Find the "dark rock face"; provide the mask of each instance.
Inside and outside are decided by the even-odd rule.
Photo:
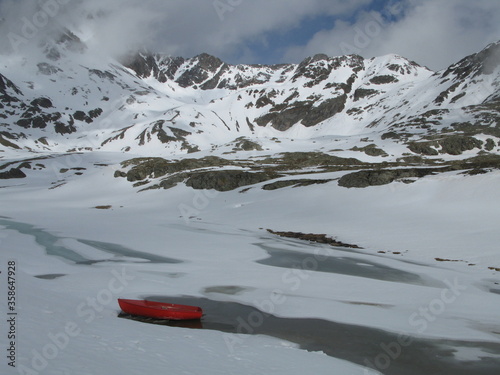
[[[439,154],[437,150],[433,147],[437,147],[440,145],[436,142],[433,142],[426,141],[422,142],[412,142],[408,143],[408,149],[413,152],[417,154],[425,155],[430,156],[435,156]]]
[[[27,176],[26,175],[21,169],[17,168],[11,168],[9,171],[5,172],[0,172],[0,179],[17,179],[24,178]]]
[[[324,184],[333,181],[328,179],[293,179],[291,180],[281,180],[273,182],[267,184],[262,187],[263,190],[275,190],[292,186],[293,187],[301,187],[313,185],[318,184]]]
[[[440,153],[446,153],[452,155],[461,155],[464,151],[468,151],[477,148],[482,148],[483,142],[473,137],[461,136],[451,136],[439,141],[442,148]]]
[[[215,190],[220,192],[233,190],[240,187],[252,185],[278,177],[280,176],[272,172],[252,172],[241,170],[209,170],[205,171],[183,172],[175,174],[163,179],[157,187],[168,189],[173,187],[180,183],[184,183],[188,186],[198,190]]]
[[[19,119],[15,123],[19,126],[25,128],[38,128],[42,129],[46,128],[48,124],[57,122],[61,119],[62,115],[60,112],[54,112],[50,113],[45,110],[53,107],[53,102],[48,98],[42,96],[31,101],[29,105],[25,103],[21,102],[18,108],[22,110]]]
[[[371,79],[370,82],[370,83],[378,85],[384,84],[388,84],[392,83],[399,82],[399,80],[393,76],[389,75],[383,75],[381,76],[377,76]]]
[[[46,128],[49,123],[55,123],[61,118],[61,114],[58,112],[50,114],[45,113],[37,114],[33,113],[30,109],[22,114],[21,118],[15,123],[24,128],[38,128],[42,129]]]
[[[345,94],[331,99],[327,99],[317,106],[313,106],[314,102],[311,101],[297,102],[285,107],[285,109],[278,112],[270,112],[255,120],[259,126],[265,126],[270,122],[274,128],[281,131],[287,130],[295,124],[299,122],[303,125],[308,127],[313,126],[327,119],[344,110],[347,97]]]
[[[457,79],[462,80],[468,77],[475,77],[482,74],[488,75],[493,73],[500,63],[500,41],[490,45],[480,52],[466,57],[457,63],[449,67],[442,75],[443,78],[452,75],[454,75]]]
[[[96,108],[96,109],[89,111],[89,112],[88,116],[92,119],[94,119],[100,116],[103,112],[104,111],[100,108]]]
[[[12,94],[22,95],[22,93],[16,85],[11,81],[1,74],[0,75],[0,103],[10,104],[12,102],[17,102],[21,101],[16,97]]]
[[[173,80],[175,74],[179,68],[185,61],[185,59],[181,57],[169,58],[165,58],[158,55],[151,54],[147,52],[138,53],[125,59],[124,64],[127,67],[133,70],[140,78],[145,78],[152,76],[160,82],[165,83],[168,79]]]
[[[69,123],[65,124],[59,121],[56,121],[54,127],[56,133],[61,134],[70,134],[76,132],[77,130],[74,126],[74,120],[70,119]]]
[[[175,173],[202,168],[227,166],[228,165],[233,165],[231,161],[218,157],[211,156],[198,159],[183,159],[179,161],[172,161],[157,157],[158,158],[146,158],[132,159],[123,164],[124,167],[131,165],[133,166],[126,175],[127,176],[127,180],[133,182],[143,180],[147,178],[156,178]]]
[[[108,71],[103,71],[96,69],[89,69],[89,75],[94,75],[98,77],[99,79],[103,80],[105,79],[110,81],[114,81],[116,77],[114,74]]]
[[[414,67],[420,67],[420,65],[410,60],[409,64],[402,64],[404,65],[398,64],[391,64],[387,66],[388,69],[397,73],[402,74],[411,74],[411,68]]]
[[[333,68],[329,63],[329,59],[328,56],[322,54],[318,54],[312,57],[309,57],[302,61],[298,66],[294,75],[293,79],[294,83],[298,78],[303,77],[310,79],[305,85],[307,87],[312,87],[325,80],[328,78]],[[321,64],[313,64],[320,61],[324,63]]]
[[[361,151],[370,156],[376,157],[381,156],[388,156],[388,154],[383,150],[379,148],[374,144],[371,144],[361,148],[359,147],[355,147],[351,150],[356,151]]]
[[[484,142],[471,136],[453,135],[439,139],[426,141],[412,142],[408,143],[408,147],[412,152],[424,155],[433,156],[443,153],[451,155],[460,155],[464,152],[477,148],[481,149]],[[441,148],[438,150],[435,148]]]
[[[295,82],[302,77],[309,79],[304,85],[306,87],[313,87],[326,80],[327,80],[333,70],[340,68],[342,66],[347,66],[353,69],[354,72],[358,72],[364,68],[364,60],[361,56],[355,55],[335,57],[331,58],[323,54],[317,54],[302,61],[297,67],[294,75],[291,81]]]
[[[81,121],[85,121],[87,117],[86,113],[82,111],[78,110],[79,111],[74,112],[73,117],[76,120]]]
[[[319,152],[298,152],[294,153],[285,153],[277,158],[268,158],[257,161],[250,165],[248,161],[243,162],[236,160],[230,160],[214,156],[195,159],[167,160],[159,157],[131,159],[122,163],[122,168],[129,168],[128,172],[120,171],[115,172],[114,177],[126,177],[129,182],[136,182],[137,186],[147,184],[153,179],[161,178],[160,183],[151,188],[170,188],[182,182],[196,189],[212,189],[223,191],[235,189],[239,187],[258,183],[281,177],[292,169],[316,167],[328,170],[336,170],[350,169],[354,166],[365,166],[358,159],[337,157]],[[326,179],[297,179],[292,182],[293,186],[307,186],[313,184],[321,184],[331,181]],[[271,184],[264,189],[268,190],[287,186],[291,184],[288,180]],[[244,142],[245,138],[238,138],[236,142]],[[220,167],[232,167],[232,169],[221,170]],[[252,150],[256,145],[249,144]],[[243,168],[236,171],[236,167]]]
[[[147,158],[143,159],[133,159],[128,162],[135,164],[126,174],[128,181],[132,182],[139,181],[152,177],[156,178],[175,171],[174,167],[171,169],[169,161],[162,158]]]
[[[135,139],[139,141],[139,145],[145,145],[147,141],[151,141],[151,139],[155,136],[161,143],[166,144],[172,142],[181,142],[181,149],[186,149],[186,150],[194,152],[196,148],[189,145],[185,138],[192,133],[181,129],[170,126],[165,126],[166,120],[159,120],[150,124],[150,126],[139,134]],[[105,141],[108,142],[109,140]]]
[[[261,145],[257,143],[245,138],[246,137],[241,137],[237,139],[236,139],[234,148],[232,149],[235,151],[262,151],[263,149]]]
[[[256,123],[260,126],[265,126],[271,121],[273,128],[278,130],[283,131],[287,130],[295,124],[304,119],[307,114],[312,106],[312,102],[296,102],[280,112],[271,112],[256,119]]]
[[[396,180],[412,178],[420,178],[434,173],[441,170],[435,168],[412,168],[408,169],[375,170],[364,170],[347,174],[341,177],[338,182],[339,186],[350,188],[362,188],[370,186],[375,186],[388,184]]]
[[[303,173],[297,171],[307,169],[310,175],[310,168],[314,167],[317,173],[347,171],[338,181],[338,186],[361,188],[388,184],[395,181],[401,181],[407,183],[414,182],[415,179],[438,173],[464,171],[469,174],[484,173],[494,169],[500,169],[500,155],[487,154],[463,160],[452,161],[447,163],[415,156],[398,159],[395,163],[390,162],[375,164],[364,163],[354,158],[343,158],[318,152],[296,152],[281,154],[279,158],[271,157],[254,161],[230,160],[214,156],[197,159],[168,160],[160,158],[141,158],[131,159],[122,163],[123,168],[130,168],[128,172],[115,171],[114,177],[126,177],[128,181],[135,182],[134,187],[149,185],[146,189],[171,188],[181,183],[196,189],[226,191],[270,181],[261,188],[265,190],[274,190],[287,187],[301,187],[331,182],[333,179],[297,177]],[[153,184],[152,179],[160,179]],[[280,179],[285,177],[290,179]]]
[[[438,96],[434,101],[434,103],[439,105],[445,101],[448,97],[458,89],[461,84],[461,82],[456,82],[449,87],[438,95]],[[459,99],[455,99],[458,96],[454,96],[455,101]]]
[[[35,107],[41,107],[46,109],[49,108],[53,107],[52,101],[49,99],[44,97],[40,97],[33,100],[30,104]]]
[[[79,121],[85,122],[89,124],[93,122],[95,118],[99,117],[103,112],[104,111],[100,108],[96,108],[98,109],[90,110],[88,114],[83,111],[79,110],[74,112],[72,116],[73,119]]]
[[[338,97],[326,100],[316,107],[311,108],[305,116],[301,123],[307,127],[314,126],[323,121],[330,118],[344,110],[347,99],[347,95],[344,94]]]
[[[438,167],[419,167],[390,169],[362,170],[346,174],[338,180],[338,185],[343,187],[352,188],[363,188],[371,186],[376,186],[388,184],[395,181],[410,182],[414,181],[411,179],[420,178],[434,174],[464,170],[463,174],[474,174],[483,173],[493,169],[500,169],[500,155],[488,154],[474,157],[468,159],[451,162]]]
[[[357,245],[351,244],[347,244],[327,236],[326,234],[321,234],[307,233],[287,231],[288,232],[279,231],[275,231],[268,229],[267,231],[272,234],[287,238],[294,238],[317,243],[326,244],[337,247],[345,247],[350,248],[363,249]]]
[[[19,146],[5,138],[15,139],[7,132],[0,132],[0,145],[2,145],[6,147],[10,147],[16,149],[21,149]]]
[[[289,152],[281,154],[281,158],[272,158],[264,160],[264,163],[270,163],[279,165],[283,169],[317,167],[340,168],[340,170],[346,167],[359,166],[363,166],[364,163],[355,158],[345,158],[327,154],[320,152]]]
[[[139,53],[125,61],[124,65],[129,68],[133,70],[138,76],[142,78],[146,78],[153,74],[156,79],[160,82],[164,83],[167,79],[163,73],[162,75],[159,71],[158,66],[153,55],[143,55]]]
[[[196,85],[206,81],[210,77],[210,73],[214,73],[223,65],[227,67],[227,65],[217,58],[207,54],[201,54],[193,59],[195,64],[187,70],[177,79],[177,83],[182,87],[186,87]],[[218,81],[217,75],[215,76],[203,86],[200,88],[205,89],[212,89],[217,87]]]
[[[481,155],[471,158],[463,160],[457,161],[452,165],[455,170],[462,169],[500,169],[500,155],[490,154]]]
[[[379,92],[378,91],[373,89],[372,89],[359,88],[355,90],[353,98],[354,98],[354,101],[357,101],[364,98],[375,95]]]
[[[276,177],[277,175],[264,172],[251,172],[239,170],[222,170],[218,171],[213,171],[199,172],[187,179],[186,185],[196,189],[206,189],[210,190],[213,189],[219,191],[228,191],[236,189],[243,186],[251,185],[266,181]]]
[[[493,139],[489,138],[486,140],[485,149],[488,151],[492,151],[495,147],[496,145]]]

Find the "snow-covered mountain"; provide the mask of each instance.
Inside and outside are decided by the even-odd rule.
[[[400,56],[390,55],[369,59],[354,55],[337,57],[317,55],[306,59],[299,64],[265,65],[230,65],[213,56],[204,54],[188,59],[144,52],[131,55],[119,62],[107,57],[90,55],[82,41],[69,30],[57,40],[47,43],[31,56],[4,56],[0,65],[0,141],[3,151],[28,150],[33,152],[87,150],[121,151],[151,155],[174,154],[214,149],[243,138],[262,145],[268,139],[310,139],[322,136],[356,136],[369,133],[371,138],[389,139],[406,144],[412,152],[412,142],[443,132],[473,135],[484,134],[498,145],[498,104],[500,97],[500,41],[440,72],[434,72]]]

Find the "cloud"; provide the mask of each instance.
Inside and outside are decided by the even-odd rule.
[[[350,14],[360,6],[368,4],[373,0],[355,0],[351,1],[339,0],[228,0],[189,0],[179,1],[147,0],[140,3],[140,8],[161,15],[161,20],[154,20],[145,31],[143,25],[135,25],[137,29],[150,35],[150,39],[143,41],[150,48],[174,55],[189,57],[204,52],[212,54],[226,60],[235,60],[242,56],[253,55],[247,46],[252,43],[265,44],[268,36],[272,33],[282,33],[297,26],[304,18],[327,14],[331,15]]]
[[[286,51],[285,59],[296,60],[321,51],[331,55],[341,55],[347,53],[356,53],[366,57],[378,56],[391,53],[399,54],[436,70],[443,69],[469,54],[475,53],[490,43],[500,39],[500,2],[488,0],[471,1],[467,0],[407,0],[400,3],[399,7],[388,7],[383,10],[360,13],[354,22],[336,22],[332,29],[319,32],[304,46],[293,46]]]
[[[338,15],[352,12],[360,6],[371,2],[373,0],[308,0],[180,0],[42,0],[30,1],[8,0],[0,0],[0,12],[6,20],[3,24],[2,33],[11,37],[8,41],[12,44],[12,36],[17,37],[16,47],[24,46],[26,41],[37,43],[41,39],[60,27],[68,27],[80,36],[93,48],[107,51],[116,55],[141,46],[171,54],[189,57],[203,52],[207,52],[223,58],[232,59],[239,55],[248,54],[247,43],[265,43],[266,34],[283,31],[295,27],[306,17],[312,17],[322,14]]]
[[[69,29],[80,37],[92,48],[116,55],[145,44],[148,39],[154,36],[153,32],[155,23],[160,20],[160,13],[149,7],[141,6],[141,2],[130,0],[113,0],[109,1],[89,0],[42,0],[30,1],[4,0],[0,3],[1,22],[0,27],[3,37],[0,46],[3,51],[11,50],[26,52],[59,34],[64,29]]]
[[[229,62],[256,63],[264,59],[262,50],[272,50],[277,62],[297,62],[308,56],[320,53],[331,55],[357,53],[367,57],[396,53],[434,69],[440,69],[500,38],[500,2],[493,0],[385,0],[385,8],[380,9],[381,1],[367,0],[134,0],[0,0],[0,32],[6,37],[0,38],[0,52],[12,49],[29,49],[64,27],[71,29],[93,50],[118,56],[141,47],[176,56],[190,57],[205,51]],[[273,35],[299,35],[304,21],[313,22],[326,16],[333,20],[331,27],[318,32],[302,45],[293,45],[289,37],[284,45],[274,45]]]

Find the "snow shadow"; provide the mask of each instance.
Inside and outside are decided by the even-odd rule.
[[[298,344],[301,349],[312,351],[321,351],[330,356],[368,367],[384,356],[390,359],[387,368],[377,370],[386,375],[420,375],[424,374],[459,375],[497,375],[500,367],[500,344],[489,342],[426,339],[408,336],[409,345],[396,347],[396,343],[401,342],[401,335],[388,331],[367,327],[311,318],[284,318],[263,312],[254,307],[234,302],[225,302],[193,297],[142,296],[143,298],[157,301],[200,306],[205,311],[201,321],[164,321],[133,318],[147,322],[175,327],[215,330],[236,335],[231,335],[235,340],[228,340],[236,345],[249,334],[270,336]],[[486,355],[476,360],[460,361],[454,358],[454,353],[464,349],[478,350]],[[391,351],[393,356],[389,357],[384,347]],[[130,315],[120,314],[123,318],[132,318]],[[228,345],[228,351],[232,350]]]
[[[323,255],[317,255],[305,252],[286,250],[273,247],[262,243],[254,244],[266,251],[270,257],[256,261],[257,263],[270,266],[308,271],[312,271],[332,273],[360,277],[386,281],[397,282],[420,285],[429,285],[431,281],[425,280],[417,274],[405,271],[374,262],[368,260],[345,256],[340,257]]]
[[[92,259],[85,256],[75,250],[61,244],[61,241],[68,237],[60,237],[42,229],[29,224],[0,218],[0,224],[7,229],[16,231],[21,234],[32,236],[37,244],[43,248],[47,255],[59,257],[67,261],[78,264],[89,265],[105,262],[126,262],[131,263],[131,259],[121,259],[127,257],[141,259],[151,263],[181,263],[182,261],[175,259],[139,251],[128,248],[118,244],[80,239],[76,239],[78,242],[91,247],[99,251],[108,253],[113,255],[113,258],[99,259]]]
[[[153,254],[139,251],[131,249],[121,245],[107,242],[96,241],[90,240],[78,239],[78,242],[85,244],[94,248],[108,253],[119,256],[135,258],[146,260],[152,263],[167,263],[171,264],[182,263],[182,261],[176,259]]]

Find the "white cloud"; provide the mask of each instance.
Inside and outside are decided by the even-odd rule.
[[[142,46],[159,50],[174,55],[190,56],[204,52],[212,53],[223,58],[245,54],[247,42],[262,40],[265,33],[278,32],[297,25],[302,19],[320,14],[339,14],[352,12],[361,4],[368,3],[373,0],[358,0],[352,1],[336,0],[182,0],[41,0],[34,1],[0,0],[0,11],[8,21],[4,25],[3,30],[34,42],[57,26],[64,25],[80,31],[90,45],[114,53],[121,53],[127,49]],[[48,24],[40,27],[35,26],[37,36],[26,38],[23,28],[24,19],[31,23],[49,3],[57,6],[56,15],[50,17]]]
[[[190,56],[203,52],[207,52],[223,58],[233,58],[238,55],[250,55],[247,47],[248,43],[265,43],[266,33],[279,33],[296,26],[305,18],[325,14],[335,15],[352,12],[362,4],[368,4],[373,0],[357,0],[353,1],[335,0],[216,0],[155,1],[149,0],[154,6],[158,1],[162,4],[164,20],[158,29],[158,33],[152,42],[158,48],[175,55]]]
[[[132,0],[112,0],[108,1],[92,0],[43,0],[29,1],[3,0],[0,4],[0,12],[2,20],[1,31],[4,36],[0,45],[3,51],[11,49],[27,51],[65,27],[82,37],[90,46],[107,52],[111,54],[119,54],[130,48],[135,48],[154,36],[155,23],[161,19],[161,12],[157,12],[151,6],[143,6],[141,2]],[[146,0],[149,5],[154,2]]]
[[[419,0],[406,0],[400,14],[396,16],[396,21],[379,12],[362,13],[353,24],[338,21],[332,29],[319,32],[304,46],[294,46],[285,53],[287,58],[296,60],[322,51],[330,55],[341,55],[350,51],[368,57],[394,53],[404,56],[436,70],[442,69],[468,55],[477,52],[488,44],[500,39],[500,2],[495,0]]]
[[[323,52],[333,56],[355,52],[367,57],[391,53],[397,53],[435,69],[442,68],[466,55],[477,51],[487,44],[500,38],[500,0],[389,0],[385,12],[358,12],[361,6],[369,4],[374,0],[138,0],[0,0],[0,18],[6,19],[1,26],[2,35],[16,35],[23,38],[18,46],[28,47],[58,27],[67,26],[78,32],[92,48],[116,55],[122,54],[128,50],[143,47],[178,56],[190,57],[205,51],[228,61],[258,62],[260,58],[251,45],[265,45],[271,33],[281,33],[292,30],[300,33],[300,25],[304,20],[325,15],[342,15],[344,20],[335,22],[331,29],[318,32],[307,44],[298,46],[273,46],[282,56],[281,61],[297,62],[307,56]],[[13,38],[0,38],[0,51],[6,50]],[[26,36],[26,31],[33,31],[26,22],[34,25],[35,34]],[[48,23],[44,24],[43,12],[48,13]],[[355,21],[347,21],[355,15]],[[392,11],[396,17],[389,16]]]

